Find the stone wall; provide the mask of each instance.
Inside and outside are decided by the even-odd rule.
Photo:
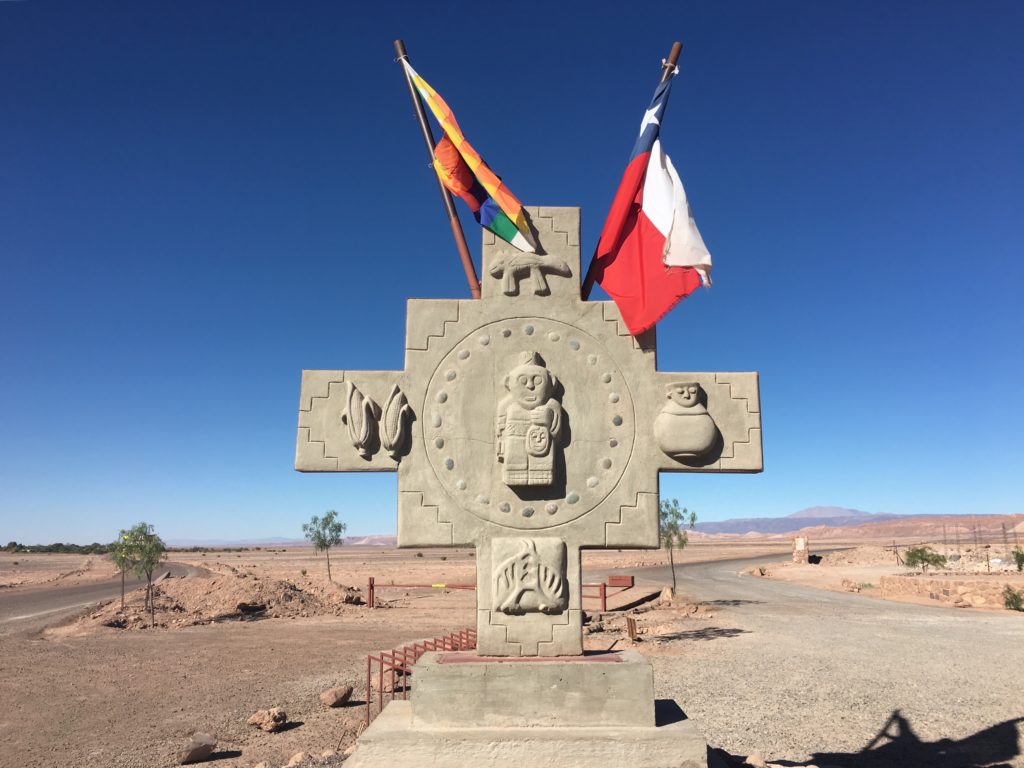
[[[955,578],[917,574],[904,574],[880,577],[879,587],[883,595],[898,595],[922,597],[961,607],[989,607],[1002,608],[1004,604],[1003,591],[1007,584],[1018,590],[1024,589],[1024,580],[1017,576],[1011,579],[1001,576],[988,577],[979,575],[973,578]]]

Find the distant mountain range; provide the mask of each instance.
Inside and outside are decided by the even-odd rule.
[[[310,546],[310,542],[303,538],[270,537],[250,539],[173,539],[168,542],[169,547],[186,549],[193,547],[224,548],[253,547],[295,547]],[[352,536],[343,538],[343,545],[354,546],[369,546],[392,547],[396,546],[396,537],[392,535],[371,535],[367,536]]]
[[[948,516],[877,514],[835,506],[815,506],[777,518],[741,518],[709,522],[698,522],[695,527],[695,537],[722,535],[727,536],[783,536],[799,531],[815,540],[843,537],[862,538],[879,538],[909,536],[953,537],[973,538],[978,530],[986,537],[1014,536],[1014,543],[1024,534],[1024,515],[970,515]],[[310,546],[305,539],[277,537],[242,540],[172,540],[168,545],[179,548],[198,547],[224,548],[243,547],[295,547]],[[388,534],[344,537],[344,546],[396,547],[396,536]]]
[[[804,509],[780,518],[740,518],[709,522],[697,522],[695,530],[708,534],[745,534],[750,533],[779,534],[795,532],[804,528],[819,526],[834,527],[846,527],[897,519],[905,516],[881,513],[874,514],[858,510],[832,506],[817,506]]]

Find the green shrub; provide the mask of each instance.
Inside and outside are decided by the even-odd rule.
[[[303,568],[302,570],[301,568],[301,574],[302,576],[306,576],[307,574],[307,569]]]
[[[905,552],[904,563],[907,568],[913,568],[920,567],[924,573],[929,566],[937,568],[945,567],[947,561],[946,557],[935,552],[930,548],[926,546],[910,548]]]
[[[422,552],[417,552],[415,556],[419,558],[421,558],[424,556]]]
[[[1004,605],[1008,610],[1020,611],[1024,611],[1024,592],[1019,592],[1015,590],[1009,585],[1005,585],[1003,593]]]
[[[1016,565],[1018,571],[1024,571],[1024,550],[1017,548],[1013,551],[1013,555]]]

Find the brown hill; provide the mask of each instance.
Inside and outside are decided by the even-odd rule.
[[[852,526],[835,527],[818,525],[801,529],[799,533],[808,537],[811,541],[863,539],[897,539],[918,538],[933,541],[943,541],[944,536],[951,544],[958,540],[965,546],[975,543],[975,537],[981,543],[1002,543],[1004,531],[1011,548],[1019,542],[1024,547],[1024,514],[1010,515],[961,515],[939,516],[924,515],[898,518]]]

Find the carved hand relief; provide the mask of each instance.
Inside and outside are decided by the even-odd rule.
[[[377,446],[377,438],[376,423],[381,415],[380,407],[370,398],[364,396],[362,392],[350,381],[345,381],[346,395],[346,405],[341,414],[341,420],[348,428],[349,436],[352,444],[363,458],[369,458]]]
[[[519,281],[524,278],[529,279],[531,288],[536,295],[548,295],[550,291],[544,272],[570,278],[572,273],[566,261],[551,261],[537,254],[518,252],[514,254],[503,254],[497,258],[494,264],[489,271],[494,278],[502,278],[502,290],[506,296],[515,296],[519,294]]]
[[[558,382],[545,366],[537,352],[524,352],[521,357],[521,362],[508,373],[504,382],[508,394],[498,404],[496,418],[495,446],[498,460],[502,465],[502,481],[509,486],[547,486],[554,482],[555,459],[562,433],[563,415],[561,403],[554,397]]]
[[[522,615],[528,613],[561,614],[568,606],[568,593],[565,575],[566,559],[564,542],[560,539],[520,539],[500,538],[494,540],[494,559],[498,564],[494,572],[493,609],[509,615]]]
[[[383,446],[388,452],[392,459],[398,461],[403,453],[407,450],[411,431],[411,425],[414,415],[406,397],[398,385],[394,385],[384,409],[381,425],[381,441]]]
[[[658,445],[663,452],[672,458],[693,458],[702,456],[709,452],[715,444],[718,434],[718,428],[702,401],[703,391],[699,384],[690,382],[668,384],[667,391],[667,401],[654,423],[654,434]]]

